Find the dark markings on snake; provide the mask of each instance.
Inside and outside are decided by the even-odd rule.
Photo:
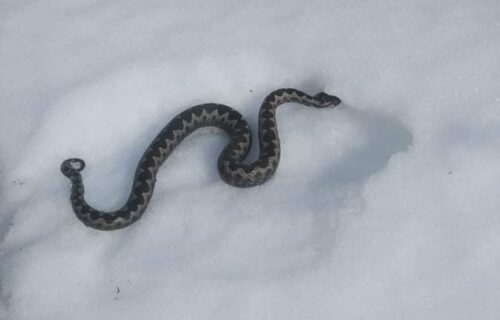
[[[160,167],[179,143],[188,135],[200,127],[214,126],[223,129],[230,137],[230,142],[223,150],[219,156],[217,166],[220,176],[226,183],[238,187],[252,187],[266,182],[274,173],[278,166],[280,158],[280,145],[275,116],[276,110],[279,105],[289,102],[297,103],[317,108],[334,107],[341,103],[340,99],[322,92],[312,96],[295,89],[278,89],[267,96],[261,106],[259,116],[259,147],[260,153],[258,159],[252,163],[242,163],[251,148],[252,140],[252,134],[249,126],[240,113],[230,107],[224,105],[211,103],[194,106],[182,112],[163,128],[147,148],[139,162],[136,171],[131,192],[125,205],[116,211],[108,212],[99,211],[90,206],[84,199],[84,187],[81,172],[85,167],[85,163],[82,159],[73,158],[65,160],[61,165],[61,172],[72,181],[70,201],[76,216],[86,225],[93,228],[103,230],[113,230],[127,227],[139,219],[145,211],[152,196],[156,180],[156,175]]]

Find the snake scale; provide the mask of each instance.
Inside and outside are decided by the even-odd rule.
[[[201,127],[214,126],[226,131],[230,137],[230,142],[223,150],[218,159],[218,170],[221,177],[226,183],[238,187],[252,187],[266,182],[274,173],[278,166],[280,158],[280,146],[275,115],[277,107],[288,102],[292,102],[319,108],[336,106],[342,102],[339,98],[322,92],[312,96],[296,89],[285,88],[274,91],[267,96],[261,106],[259,114],[259,128],[258,132],[260,153],[258,159],[252,163],[242,163],[251,148],[252,140],[251,128],[239,112],[226,105],[210,103],[193,106],[179,114],[164,127],[150,144],[139,161],[136,171],[131,192],[125,205],[116,211],[108,212],[99,211],[90,206],[84,199],[84,188],[81,172],[85,166],[85,162],[77,158],[66,159],[61,165],[61,172],[71,180],[72,186],[70,200],[76,216],[87,226],[101,230],[113,230],[127,227],[139,219],[145,211],[152,196],[156,180],[156,175],[160,167],[179,143],[189,134]]]

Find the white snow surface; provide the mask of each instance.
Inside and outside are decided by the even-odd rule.
[[[0,319],[274,319],[500,319],[500,2],[496,0],[270,1],[117,0],[59,1],[4,0],[0,5]],[[87,228],[75,217],[69,202],[69,181],[59,171],[60,162],[69,157],[82,157],[88,164],[83,174],[89,203],[103,211],[120,207],[128,196],[136,163],[153,137],[174,116],[191,105],[206,102],[225,103],[241,111],[256,130],[258,108],[265,95],[279,87],[295,87],[313,94],[322,90],[340,97],[344,103],[335,109],[315,110],[291,103],[278,111],[283,158],[274,179],[258,188],[240,189],[226,185],[217,175],[216,158],[228,140],[219,129],[201,129],[184,141],[161,168],[153,198],[143,218],[129,228],[108,233]]]

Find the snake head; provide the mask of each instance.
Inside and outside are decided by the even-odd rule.
[[[70,178],[81,171],[85,168],[85,162],[81,159],[75,158],[71,158],[62,162],[61,167],[60,166],[61,171],[66,177]]]
[[[318,103],[314,106],[318,108],[331,107],[329,106],[334,107],[340,104],[341,100],[337,97],[336,96],[328,95],[327,93],[321,92],[315,95],[314,94],[314,98],[317,102]]]

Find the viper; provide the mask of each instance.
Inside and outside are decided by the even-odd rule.
[[[307,94],[299,90],[290,88],[282,88],[274,91],[267,96],[260,107],[258,127],[259,147],[260,152],[257,160],[251,163],[244,162],[252,144],[252,135],[250,127],[247,122],[239,112],[228,106],[220,104],[208,103],[194,106],[182,112],[171,120],[157,135],[145,151],[138,164],[135,174],[131,191],[127,201],[122,207],[115,211],[109,212],[100,211],[94,208],[87,203],[84,196],[84,188],[81,172],[85,166],[83,159],[73,158],[65,160],[61,165],[61,171],[72,183],[70,200],[76,216],[87,226],[101,230],[112,230],[119,229],[129,226],[141,217],[146,209],[152,197],[156,181],[156,176],[160,167],[175,148],[187,136],[198,128],[212,126],[222,129],[229,135],[230,141],[220,154],[217,165],[220,176],[226,183],[238,187],[250,187],[262,184],[270,179],[277,169],[280,159],[281,152],[276,119],[276,111],[279,105],[290,102],[296,103],[317,108],[334,107],[340,104],[341,100],[337,97],[321,92],[313,96]]]

